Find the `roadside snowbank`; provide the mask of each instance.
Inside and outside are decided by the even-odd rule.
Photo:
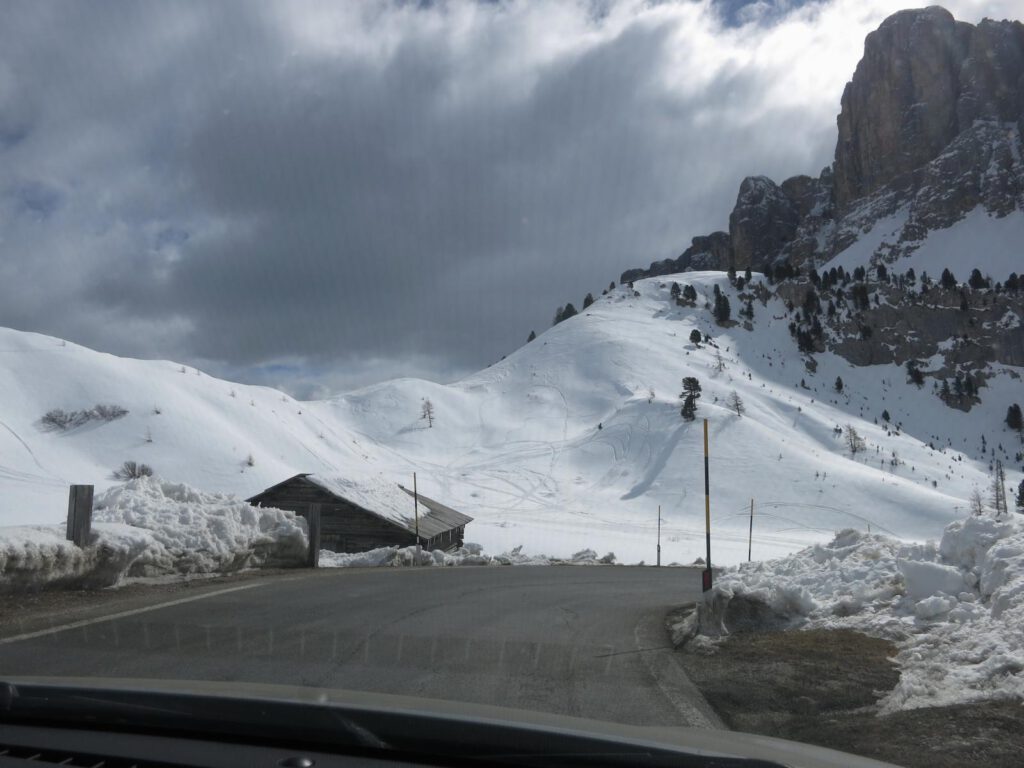
[[[899,641],[900,684],[882,700],[882,712],[992,698],[1024,697],[1024,518],[1015,515],[1001,520],[980,515],[948,525],[939,544],[906,544],[888,537],[851,530],[841,531],[828,545],[814,545],[785,558],[741,565],[726,570],[719,578],[712,597],[723,607],[727,628],[731,612],[746,619],[756,615],[761,623],[809,628],[848,628]]]
[[[491,555],[484,553],[480,545],[469,543],[454,552],[447,553],[440,550],[430,551],[422,550],[417,561],[415,546],[403,547],[384,547],[361,553],[337,553],[321,549],[319,561],[320,567],[400,567],[416,565],[425,566],[490,566],[513,565],[547,565],[558,564],[587,565],[614,564],[616,558],[612,552],[599,558],[594,550],[586,549],[576,553],[569,559],[559,559],[541,555],[523,555],[521,546],[503,554]]]
[[[125,577],[150,577],[171,574],[185,575],[228,572],[250,567],[300,565],[308,545],[304,520],[287,511],[253,507],[235,496],[203,492],[182,484],[169,483],[153,477],[136,479],[106,491],[94,500],[92,541],[82,549],[65,540],[64,526],[29,526],[0,528],[0,588],[24,588],[58,584],[93,588],[114,585]]]

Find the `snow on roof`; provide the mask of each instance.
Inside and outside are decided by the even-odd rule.
[[[374,476],[357,479],[342,477],[327,477],[310,473],[304,478],[324,489],[400,526],[410,532],[415,532],[415,506],[412,493],[398,484],[381,476]],[[473,519],[419,494],[420,509],[419,516],[419,532],[421,537],[430,538],[450,529],[465,525]]]

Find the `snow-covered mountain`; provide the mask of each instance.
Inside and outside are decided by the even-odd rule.
[[[663,562],[689,562],[704,554],[702,418],[709,418],[714,559],[723,563],[746,559],[750,500],[755,499],[754,557],[787,553],[844,527],[877,530],[913,540],[937,536],[944,524],[963,516],[972,488],[987,489],[990,449],[1007,462],[1010,491],[1020,479],[1012,460],[1019,439],[1002,424],[1007,402],[1020,393],[1019,368],[994,366],[982,401],[967,413],[949,408],[935,395],[910,383],[900,364],[854,366],[832,352],[816,354],[813,372],[792,340],[786,303],[776,294],[754,302],[754,321],[719,327],[708,309],[716,286],[738,308],[745,301],[723,273],[708,272],[649,279],[615,289],[578,315],[554,327],[492,367],[447,386],[411,378],[391,381],[325,401],[300,402],[270,388],[231,384],[172,362],[123,359],[37,334],[1,330],[0,338],[0,524],[53,523],[64,519],[68,482],[114,485],[112,473],[125,459],[147,463],[161,476],[209,490],[250,495],[299,471],[356,477],[379,475],[408,483],[414,470],[422,491],[476,517],[466,536],[497,552],[522,544],[527,552],[564,556],[585,547],[616,553],[622,562],[654,561],[658,505],[663,515]],[[110,420],[79,417],[63,430],[43,422],[52,409],[85,412],[98,404],[119,406],[129,413]],[[694,375],[704,387],[696,422],[680,418],[680,381]],[[693,285],[699,297],[694,307],[680,306],[671,296],[672,281]],[[865,439],[865,449],[851,456],[843,429],[849,423]],[[740,417],[726,404],[735,391],[746,407]],[[434,405],[433,427],[421,417],[425,398]],[[691,344],[693,329],[712,335],[711,343]]]
[[[865,55],[843,97],[835,164],[816,178],[796,176],[778,185],[762,176],[744,179],[727,231],[698,238],[680,258],[625,273],[621,286],[493,366],[448,386],[410,378],[390,381],[326,401],[300,402],[272,389],[228,383],[172,362],[121,359],[40,335],[0,329],[0,525],[60,522],[65,515],[67,483],[114,484],[113,471],[126,461],[145,462],[166,479],[247,497],[299,471],[354,478],[379,475],[408,484],[414,471],[423,492],[476,517],[466,536],[496,553],[522,544],[526,552],[565,557],[584,547],[615,552],[623,562],[654,561],[659,504],[663,515],[663,561],[689,562],[704,554],[702,423],[680,418],[681,378],[697,376],[703,388],[698,416],[710,419],[714,561],[745,559],[751,498],[755,501],[754,557],[784,554],[840,529],[855,526],[915,540],[938,536],[944,524],[963,516],[973,489],[986,493],[995,461],[1006,465],[1008,496],[1021,479],[1021,438],[1004,424],[1008,406],[1024,401],[1024,297],[1014,272],[1024,273],[1024,172],[1020,139],[1024,113],[1012,85],[1024,77],[1024,26],[1016,22],[957,23],[942,8],[896,13],[866,40]],[[948,266],[962,282],[976,266],[991,286],[933,283]],[[731,301],[733,318],[719,325],[711,312],[716,288]],[[722,270],[763,267],[774,277],[730,280]],[[697,299],[680,303],[672,296],[673,282],[694,288]],[[850,453],[848,424],[864,439],[863,449]],[[728,407],[734,391],[746,406],[741,416]],[[694,329],[713,337],[710,343],[690,343]],[[428,399],[435,415],[432,426],[420,416]]]

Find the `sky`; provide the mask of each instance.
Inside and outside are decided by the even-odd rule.
[[[862,51],[864,36],[905,3],[898,0],[584,0],[216,2],[21,2],[6,3],[0,33],[0,325],[53,335],[118,355],[176,360],[237,381],[275,385],[299,397],[322,397],[390,378],[411,376],[449,382],[496,361],[548,327],[558,306],[597,293],[628,268],[679,255],[694,236],[724,228],[743,176],[816,174],[833,159],[839,98]],[[1018,0],[952,0],[944,5],[961,19],[1022,17]]]

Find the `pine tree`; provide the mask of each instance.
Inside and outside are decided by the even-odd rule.
[[[752,277],[752,273],[750,267],[747,267],[744,273],[744,279],[746,283],[750,283]]]
[[[696,346],[700,347],[699,346],[702,339],[702,335],[700,331],[696,329],[691,331],[689,337],[689,341]]]
[[[677,282],[673,282],[671,286],[670,293],[671,298],[678,301],[681,294],[681,288]]]
[[[731,312],[731,308],[727,297],[719,292],[715,298],[713,313],[716,319],[719,324],[725,324],[730,318]],[[716,291],[718,287],[716,284]]]
[[[891,418],[889,412],[885,408],[882,413],[882,417],[885,422],[890,422]]]
[[[696,289],[691,285],[687,284],[687,285],[683,287],[682,295],[685,300],[692,302],[696,302],[697,296]]]
[[[988,287],[988,282],[982,275],[979,269],[976,268],[972,270],[969,278],[968,283],[971,288],[975,290],[979,290]]]
[[[920,389],[924,383],[924,377],[918,366],[919,366],[919,362],[912,359],[906,362],[906,369],[911,382],[915,384]]]
[[[1008,427],[1020,433],[1024,428],[1024,415],[1019,404],[1014,403],[1008,407],[1007,415],[1005,420]]]
[[[940,279],[940,284],[943,289],[948,290],[952,290],[956,288],[957,282],[952,272],[947,268],[945,268],[942,273]]]
[[[588,292],[585,297],[583,301],[583,308],[585,309],[591,306],[594,302],[594,298],[591,293]]]
[[[528,336],[527,343],[531,342],[536,339],[536,334],[532,329]]]
[[[692,397],[686,397],[681,408],[681,416],[687,421],[693,421],[696,416],[696,400]]]
[[[1016,499],[1016,505],[1018,512],[1024,514],[1024,480],[1022,480],[1018,487]]]
[[[728,398],[727,403],[730,408],[735,411],[737,416],[741,417],[745,411],[745,407],[741,398],[735,390],[733,390]]]
[[[701,387],[697,377],[685,377],[682,381],[683,391],[680,396],[684,401],[681,410],[681,414],[685,420],[690,421],[694,420],[697,408],[697,401],[701,395]]]
[[[834,388],[837,393],[841,393],[843,391],[844,385],[843,381],[840,376],[837,376],[834,384]]]

